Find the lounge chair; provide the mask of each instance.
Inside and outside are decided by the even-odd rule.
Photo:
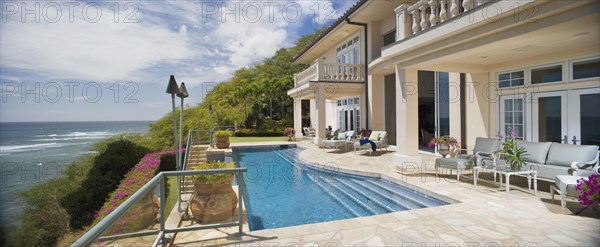
[[[371,134],[368,139],[374,142],[376,146],[376,150],[377,148],[380,152],[383,148],[385,148],[387,152],[387,132],[385,131],[372,131]],[[354,145],[355,154],[357,150],[364,150],[368,149],[371,155],[372,151],[372,147],[371,144],[367,143],[362,145],[361,146],[359,142],[355,142]]]
[[[459,149],[455,150],[456,153],[455,158],[437,158],[435,162],[436,177],[440,168],[448,169],[457,171],[457,181],[458,181],[462,172],[467,169],[470,169],[474,166],[483,166],[485,161],[491,161],[493,162],[492,166],[495,166],[496,159],[494,152],[500,149],[500,140],[493,138],[484,138],[478,137],[476,140],[475,146],[471,154],[461,154],[460,151],[469,151],[464,149]],[[496,179],[496,173],[494,173],[494,182]]]
[[[551,186],[550,193],[551,191],[551,198],[553,202],[554,200],[555,193],[558,193],[561,197],[561,209],[564,214],[566,207],[566,200],[567,196],[574,198],[578,196],[578,192],[576,190],[577,181],[583,178],[587,178],[582,176],[562,175],[557,175],[555,178],[555,184]],[[600,174],[600,167],[598,163],[593,167],[592,172],[588,175],[592,175],[593,173]],[[583,209],[578,212],[574,214],[577,214],[584,210]]]
[[[348,138],[353,136],[354,135],[354,131],[348,131],[344,132],[339,132],[336,137],[329,140],[323,140],[322,147],[324,152],[325,147],[331,147],[338,148],[342,145],[346,151],[347,141],[348,143]]]

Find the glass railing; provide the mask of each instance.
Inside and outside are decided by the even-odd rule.
[[[111,211],[106,211],[107,215],[75,242],[71,246],[103,246],[107,245],[114,246],[155,246],[169,243],[177,232],[178,236],[186,237],[184,232],[191,232],[199,230],[229,227],[237,227],[237,233],[242,234],[243,218],[242,206],[244,195],[244,190],[242,180],[247,168],[236,168],[232,169],[173,171],[159,173],[121,204]],[[176,209],[165,212],[168,205],[174,208],[175,199],[167,201],[170,182],[174,181],[188,176],[189,184],[183,184],[180,188],[190,192],[184,211],[180,212]],[[227,184],[218,188],[214,185],[194,184],[191,175],[229,174],[237,179],[237,186]],[[180,192],[177,199],[181,201]]]

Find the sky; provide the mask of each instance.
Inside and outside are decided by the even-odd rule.
[[[300,36],[332,23],[357,1],[351,0],[309,0],[291,1],[255,0],[233,1],[206,0],[194,1],[110,1],[1,1],[0,40],[0,122],[57,121],[100,121],[155,120],[171,111],[171,97],[164,92],[170,75],[174,75],[178,83],[184,82],[191,97],[184,100],[186,106],[195,106],[210,89],[220,82],[228,80],[237,69],[249,66],[275,54],[278,49],[292,46]]]

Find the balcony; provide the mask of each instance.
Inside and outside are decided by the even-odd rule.
[[[395,11],[397,18],[397,40],[399,41],[418,34],[435,26],[456,18],[460,17],[463,13],[471,11],[481,6],[492,3],[495,1],[485,0],[421,0],[412,5],[406,4],[400,5]]]
[[[305,70],[299,73],[294,74],[295,87],[303,85],[311,81],[340,82],[364,82],[364,64],[349,64],[327,63],[320,60],[316,60],[315,63]]]

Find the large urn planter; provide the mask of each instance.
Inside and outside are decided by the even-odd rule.
[[[229,183],[212,184],[194,183],[195,191],[190,203],[190,209],[195,220],[200,223],[208,223],[217,222],[220,220],[229,218],[233,215],[238,203],[237,195],[233,189],[231,182],[233,179],[233,175],[232,175]]]
[[[216,139],[216,147],[220,149],[222,149],[229,148],[230,144],[229,138],[232,135],[230,131],[216,131],[214,135]]]
[[[190,202],[190,210],[195,221],[202,223],[210,223],[219,222],[220,220],[227,219],[232,217],[238,205],[238,198],[236,192],[233,190],[232,183],[234,176],[233,174],[222,174],[198,175],[193,176],[194,188],[194,192]],[[201,164],[193,169],[195,170],[206,170],[223,169],[236,168],[235,163],[215,162]]]

